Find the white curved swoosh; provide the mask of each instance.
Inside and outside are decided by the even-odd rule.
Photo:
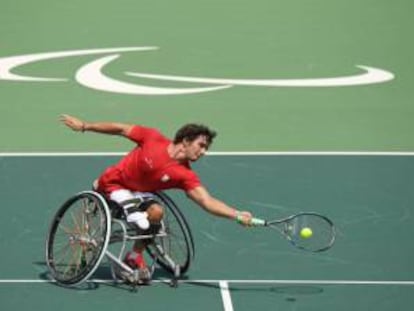
[[[65,51],[23,55],[0,58],[0,80],[23,81],[65,81],[68,79],[56,78],[49,78],[25,76],[14,74],[10,71],[19,66],[35,62],[44,60],[68,57],[73,56],[77,56],[99,54],[111,53],[116,52],[139,51],[144,51],[158,49],[158,47],[122,47],[120,48],[92,49],[82,50]]]
[[[385,82],[394,79],[394,75],[390,72],[380,69],[358,65],[357,67],[367,72],[357,75],[340,77],[324,78],[298,79],[231,79],[211,78],[191,77],[164,75],[151,74],[127,72],[126,74],[132,76],[151,79],[160,80],[180,82],[205,83],[216,84],[226,84],[233,85],[256,86],[281,87],[323,87],[346,86],[372,84]]]
[[[85,65],[78,70],[76,74],[76,80],[82,85],[94,89],[108,92],[112,92],[125,94],[144,95],[174,95],[198,93],[218,90],[231,87],[231,85],[225,85],[210,87],[188,88],[165,88],[145,86],[137,84],[133,84],[113,79],[107,76],[102,73],[102,68],[109,63],[119,57],[119,55],[110,55],[91,62]]]

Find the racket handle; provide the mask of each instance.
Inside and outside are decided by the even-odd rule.
[[[264,226],[266,225],[266,221],[258,218],[252,218],[251,221],[251,225],[254,226]]]

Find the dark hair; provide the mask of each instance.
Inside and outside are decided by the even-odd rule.
[[[192,142],[200,136],[205,136],[207,139],[208,144],[210,145],[217,134],[216,132],[210,129],[206,126],[201,124],[197,124],[191,123],[192,124],[187,124],[183,126],[176,132],[174,140],[173,139],[174,144],[176,144],[184,141],[185,140]]]

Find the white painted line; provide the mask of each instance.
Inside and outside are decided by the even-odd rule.
[[[223,303],[224,311],[233,311],[233,306],[231,297],[228,286],[228,282],[224,281],[220,281],[219,283],[222,299]]]
[[[32,279],[0,279],[0,283],[53,283],[56,281],[50,280]]]
[[[217,156],[414,156],[414,152],[399,152],[377,151],[283,151],[279,152],[271,151],[256,152],[250,151],[241,151],[239,152],[210,152],[206,155]]]
[[[414,286],[414,281],[406,280],[407,281],[389,280],[249,280],[235,279],[229,280],[199,279],[201,280],[194,279],[192,280],[178,280],[179,283],[183,284],[187,283],[189,284],[194,283],[219,284],[221,289],[228,290],[228,284],[267,284],[290,285],[366,285],[405,286]],[[53,280],[31,279],[0,279],[0,283],[8,284],[19,283],[54,283],[57,282]],[[111,283],[115,281],[111,279],[92,279],[87,282],[102,283]],[[153,279],[152,283],[169,283],[170,279]]]
[[[389,281],[381,280],[324,280],[225,280],[229,283],[240,284],[272,284],[295,285],[403,285],[414,286],[414,281],[401,281],[391,280]]]
[[[222,152],[219,151],[215,152],[208,152],[207,156],[414,156],[414,152],[404,151],[399,152],[385,151],[296,151],[280,151],[282,152],[272,151],[255,152],[253,151],[236,151]],[[128,153],[126,152],[4,152],[0,153],[0,157],[82,157],[105,156],[122,156]]]
[[[122,156],[126,154],[126,152],[12,152],[8,153],[0,153],[0,157],[82,157],[103,156]]]

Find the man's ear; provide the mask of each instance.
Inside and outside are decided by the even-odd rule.
[[[184,138],[182,141],[182,142],[184,146],[188,146],[191,142],[188,138]]]

